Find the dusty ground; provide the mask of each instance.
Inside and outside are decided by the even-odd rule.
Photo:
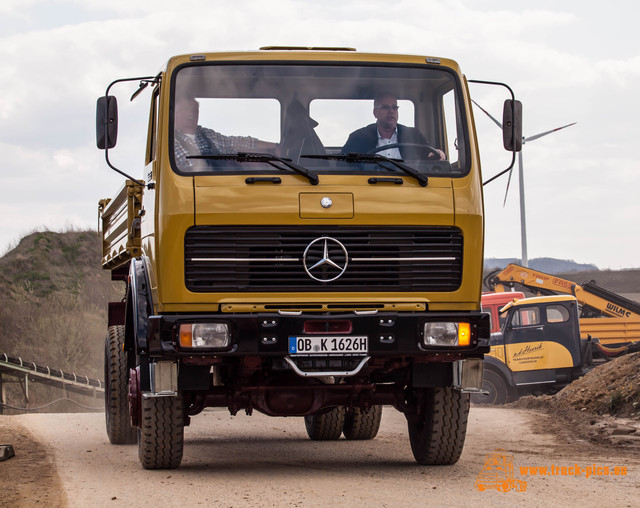
[[[53,452],[49,446],[37,439],[25,427],[14,420],[15,417],[0,416],[0,444],[11,444],[15,452],[15,457],[0,463],[0,506],[25,507],[30,507],[37,503],[45,506],[54,508],[67,506],[66,494],[56,468]]]
[[[185,431],[185,455],[180,469],[169,471],[144,471],[139,465],[136,446],[114,446],[107,443],[102,414],[61,414],[0,416],[0,442],[12,441],[17,456],[0,464],[0,504],[7,506],[79,506],[110,507],[130,505],[178,506],[215,504],[220,507],[267,506],[298,506],[311,507],[367,505],[384,507],[437,505],[456,506],[480,505],[589,506],[636,506],[640,491],[640,449],[635,441],[591,444],[559,420],[537,410],[502,407],[472,407],[464,453],[456,466],[426,467],[413,463],[403,415],[386,407],[379,436],[371,442],[313,442],[307,439],[301,418],[270,418],[260,415],[230,417],[226,412],[209,410],[196,417]],[[485,457],[498,449],[514,458],[516,479],[527,482],[526,492],[475,491],[475,481],[484,464]],[[583,467],[626,467],[625,476],[542,476],[522,473],[519,467],[569,467],[577,464]]]
[[[554,396],[526,397],[505,407],[479,406],[472,407],[465,449],[457,465],[446,467],[416,466],[411,455],[404,416],[386,407],[378,438],[364,442],[313,442],[307,439],[301,418],[269,418],[262,415],[230,417],[226,411],[208,410],[192,419],[192,425],[185,429],[185,452],[181,469],[171,471],[143,471],[139,465],[136,446],[113,446],[107,443],[103,414],[36,414],[0,417],[0,444],[13,444],[17,456],[0,463],[0,506],[114,506],[152,504],[156,506],[201,505],[234,506],[423,506],[427,504],[465,506],[471,503],[498,506],[528,505],[543,506],[637,506],[640,498],[640,354],[626,356],[598,368]],[[497,449],[514,458],[514,478],[527,483],[525,492],[476,491],[475,482],[487,456]],[[520,467],[569,467],[573,466],[606,468],[610,475],[538,475]],[[615,467],[625,467],[626,475],[613,475]]]
[[[634,428],[640,427],[640,353],[634,353],[616,359],[597,367],[556,394],[533,397],[524,397],[508,406],[519,408],[537,409],[561,419],[574,434],[593,443],[615,444],[621,441],[640,445],[640,430],[635,433]]]

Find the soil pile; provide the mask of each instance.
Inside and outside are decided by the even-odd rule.
[[[583,440],[596,444],[621,447],[632,453],[640,452],[640,353],[634,353],[616,359],[595,368],[554,395],[530,396],[523,397],[509,405],[516,408],[536,409],[546,414],[545,425],[548,430],[565,437],[568,441]]]
[[[553,398],[556,405],[564,406],[599,415],[609,415],[620,417],[640,419],[640,353],[634,353],[613,360],[597,367],[581,378],[575,381],[556,394]]]
[[[615,359],[609,362],[596,367],[584,376],[576,380],[554,395],[524,396],[510,405],[514,407],[547,410],[551,412],[558,412],[575,410],[592,415],[611,416],[618,418],[628,418],[640,421],[640,353],[633,353]]]

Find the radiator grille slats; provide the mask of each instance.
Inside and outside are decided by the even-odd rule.
[[[462,276],[463,237],[459,229],[448,227],[399,227],[387,228],[365,227],[233,227],[197,226],[189,229],[185,237],[185,282],[188,289],[195,292],[271,292],[294,291],[298,292],[361,291],[453,291],[459,288]],[[341,266],[347,264],[346,270],[335,280],[328,282],[313,280],[302,265],[305,251],[312,241],[328,236],[338,241],[347,252],[346,258],[338,243],[329,242],[329,258]],[[320,240],[308,251],[307,268],[322,258],[324,240]],[[330,278],[332,267],[327,266],[310,272],[322,279]]]

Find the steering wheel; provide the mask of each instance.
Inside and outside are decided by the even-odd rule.
[[[374,154],[388,149],[395,148],[407,147],[418,148],[427,150],[427,158],[430,153],[432,153],[437,157],[430,160],[440,160],[441,155],[439,151],[434,147],[430,145],[426,144],[412,143],[393,143],[374,148],[366,153],[370,154]]]

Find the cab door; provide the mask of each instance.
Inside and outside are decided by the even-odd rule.
[[[505,353],[507,365],[513,373],[514,382],[518,385],[556,383],[558,379],[558,370],[572,367],[575,363],[570,348],[570,338],[572,322],[571,313],[565,306],[559,303],[548,304],[540,303],[537,304],[517,306],[511,310],[504,331]]]

